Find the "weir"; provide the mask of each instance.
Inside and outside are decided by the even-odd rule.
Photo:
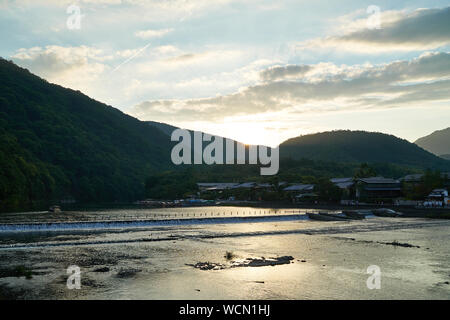
[[[171,219],[151,220],[95,221],[84,222],[80,221],[64,222],[50,222],[28,223],[16,223],[0,224],[0,232],[20,232],[51,231],[70,230],[93,229],[120,229],[137,228],[159,226],[190,225],[217,224],[242,223],[269,222],[304,220],[309,218],[304,214],[280,215],[265,216],[227,217],[205,218]]]

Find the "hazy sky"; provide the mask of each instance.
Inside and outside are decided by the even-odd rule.
[[[83,0],[76,1],[54,0],[0,0],[0,56],[9,59],[51,82],[75,89],[143,120],[153,120],[233,138],[249,143],[259,143],[273,146],[290,137],[313,132],[341,129],[359,129],[390,133],[412,141],[435,130],[450,127],[450,9],[448,1],[334,1],[275,1],[253,0],[242,1],[224,0]]]

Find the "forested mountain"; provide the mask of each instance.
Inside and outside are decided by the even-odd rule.
[[[148,197],[157,198],[179,198],[195,190],[195,183],[200,181],[205,182],[241,182],[245,181],[270,182],[274,180],[292,182],[314,183],[322,178],[343,177],[353,177],[358,170],[362,162],[367,162],[377,175],[396,178],[409,174],[422,172],[426,169],[433,169],[450,170],[450,162],[437,157],[409,142],[387,134],[357,131],[333,131],[294,138],[280,144],[280,169],[277,177],[259,175],[259,165],[232,166],[181,166],[175,170],[161,172],[148,178],[146,186]],[[169,135],[175,127],[161,123],[156,125]]]
[[[342,162],[389,163],[398,165],[415,167],[424,169],[428,168],[446,170],[450,169],[450,162],[434,155],[426,151],[414,144],[394,136],[375,132],[355,131],[339,130],[301,136],[287,140],[280,145],[280,158],[289,157],[293,159],[308,158],[306,159]]]
[[[94,100],[79,92],[51,84],[8,61],[0,59],[0,210],[32,209],[60,199],[76,199],[80,201],[129,201],[143,196],[145,177],[159,170],[170,167],[170,140],[163,132],[112,107]]]
[[[280,144],[280,159],[289,158],[293,160],[298,160],[305,159],[329,162],[350,163],[387,163],[400,166],[406,166],[421,169],[435,169],[450,170],[450,161],[445,160],[430,153],[414,144],[407,141],[391,135],[375,132],[339,130],[306,135],[289,139]],[[176,127],[167,124],[149,121],[149,124],[160,129],[169,135]]]
[[[191,140],[190,149],[189,147],[188,151],[191,155],[191,160],[193,164],[195,156],[203,157],[203,152],[204,148],[212,142],[208,141],[201,140],[201,148],[194,148],[194,131],[189,129],[185,129],[189,131]],[[168,137],[168,139],[171,139],[172,132],[176,129],[180,128],[167,124],[153,121],[146,121],[149,125],[158,129],[165,133]],[[236,163],[237,163],[237,153],[236,149],[238,144],[244,147],[247,160],[248,158],[249,146],[235,140],[230,139],[228,140],[233,141],[235,148],[233,151],[233,155]],[[227,158],[227,149],[225,140],[227,137],[215,136],[223,139],[223,159]],[[210,133],[201,132],[202,135],[208,134]],[[172,145],[179,143],[175,141]]]
[[[415,145],[390,135],[357,131],[336,131],[302,136],[288,140],[280,145],[280,171],[278,177],[260,177],[259,165],[235,166],[174,166],[170,161],[171,147],[170,134],[175,127],[161,123],[140,121],[112,107],[94,100],[79,92],[51,84],[8,61],[0,59],[0,211],[42,209],[49,204],[64,200],[74,199],[79,202],[100,202],[133,201],[158,192],[160,197],[181,196],[185,190],[195,188],[195,181],[228,181],[269,180],[273,178],[288,181],[309,181],[313,177],[351,176],[363,161],[371,164],[378,174],[395,177],[429,168],[450,171],[450,161],[439,158]]]
[[[154,121],[146,121],[149,125],[158,129],[164,133],[169,136],[171,136],[172,132],[176,129],[178,129],[179,128],[168,124]]]
[[[417,140],[415,143],[419,146],[426,150],[444,158],[450,154],[450,127],[445,129],[435,131],[429,135],[428,135]]]

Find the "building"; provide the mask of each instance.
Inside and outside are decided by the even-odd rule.
[[[343,198],[351,198],[352,194],[354,194],[354,190],[355,182],[353,178],[350,177],[346,178],[333,178],[329,180],[343,191]]]
[[[312,192],[314,189],[314,185],[312,184],[295,184],[297,185],[292,185],[285,188],[283,190],[287,192],[293,192],[297,193],[302,192],[302,193],[307,192]]]
[[[429,199],[441,200],[442,201],[446,198],[448,198],[448,191],[445,189],[434,189],[428,196]]]
[[[317,198],[317,194],[314,193],[314,185],[312,184],[295,184],[297,185],[292,185],[282,189],[290,195],[293,202],[301,202],[314,200]]]
[[[363,178],[357,179],[356,184],[356,198],[360,199],[387,200],[396,198],[401,196],[401,184],[399,180],[381,177],[372,177],[368,178]]]
[[[445,179],[444,181],[444,185],[448,190],[450,187],[450,172],[443,172],[445,173],[441,173],[441,176]]]
[[[399,179],[401,182],[413,184],[417,184],[421,182],[423,175],[424,174],[411,174]]]
[[[255,182],[244,182],[246,183],[237,184],[232,187],[232,189],[252,189],[257,187],[257,183]]]
[[[414,189],[415,191],[423,182],[423,180],[424,174],[411,174],[399,179],[402,183],[403,190],[404,194],[409,194],[414,193]],[[443,181],[443,187],[449,189],[450,187],[450,172],[444,172],[440,174]]]
[[[350,178],[334,178],[330,179],[330,181],[340,188],[344,189],[353,186],[355,182],[353,178],[349,177]]]
[[[427,200],[434,201],[439,201],[444,202],[446,203],[448,199],[448,193],[447,189],[435,189],[427,196]]]
[[[399,181],[409,184],[418,184],[422,182],[422,177],[423,179],[424,174],[411,174],[399,179],[401,180]],[[449,186],[450,186],[450,172],[445,172],[441,173],[441,177],[444,179],[444,185]]]
[[[235,183],[197,183],[197,185],[199,189],[201,192],[206,191],[213,191],[230,189],[239,184]]]
[[[434,189],[427,197],[426,201],[424,202],[424,206],[429,207],[436,207],[449,206],[450,204],[450,200],[447,189]]]
[[[256,188],[264,190],[270,190],[274,189],[274,186],[272,184],[268,183],[258,183],[256,186]]]
[[[407,196],[414,195],[417,193],[418,187],[422,184],[423,180],[423,174],[409,174],[411,175],[406,175],[406,176],[399,179],[401,181],[403,194]],[[418,196],[413,196],[411,197],[415,198]]]

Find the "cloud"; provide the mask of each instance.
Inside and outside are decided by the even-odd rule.
[[[229,49],[223,49],[219,47],[209,47],[202,50],[197,50],[197,52],[187,52],[179,48],[168,46],[164,46],[149,50],[149,59],[141,62],[138,66],[139,73],[144,74],[158,76],[164,76],[170,74],[178,73],[183,76],[183,81],[187,77],[192,79],[192,75],[209,74],[216,73],[218,69],[223,68],[228,69],[244,58],[246,54],[244,50],[228,48]],[[176,82],[182,79],[171,79]]]
[[[154,30],[152,29],[139,31],[135,33],[135,36],[141,38],[141,39],[158,38],[162,37],[167,34],[173,31],[173,29],[171,28],[169,29],[164,29]]]
[[[158,100],[142,102],[133,108],[132,114],[143,120],[180,121],[221,121],[230,117],[254,115],[283,111],[291,113],[317,113],[333,111],[375,109],[402,107],[425,102],[450,101],[450,53],[440,52],[429,52],[409,61],[394,61],[386,64],[370,65],[337,66],[332,64],[324,64],[304,65],[269,68],[261,72],[264,82],[244,88],[232,94],[200,99],[168,100]]]
[[[181,21],[194,17],[201,16],[206,13],[223,7],[237,0],[216,0],[212,1],[208,0],[76,0],[42,0],[38,1],[32,0],[0,0],[0,8],[5,9],[48,7],[63,8],[73,4],[79,5],[83,12],[93,8],[96,13],[98,9],[102,10],[102,15],[98,15],[97,19],[104,24],[105,22],[116,23],[118,18],[134,19],[131,21],[152,21],[152,22],[176,20]],[[105,9],[114,9],[111,16]]]
[[[44,47],[35,47],[27,49],[24,48],[20,49],[11,57],[14,62],[49,81],[63,86],[82,91],[87,94],[94,95],[98,86],[97,80],[102,76],[107,68],[106,62],[114,58],[113,56],[104,54],[102,50],[96,48],[85,46],[73,47],[48,46]]]
[[[167,62],[185,62],[192,61],[202,56],[204,56],[204,54],[199,54],[188,53],[169,58],[166,59]]]
[[[258,82],[260,80],[259,71],[262,69],[274,64],[274,61],[262,59],[258,60],[224,71],[219,68],[215,70],[210,69],[211,60],[208,59],[204,61],[202,59],[175,63],[167,61],[156,62],[140,68],[140,70],[148,68],[158,73],[152,75],[152,77],[148,77],[148,72],[135,74],[135,80],[125,85],[126,94],[135,97],[134,103],[142,101],[150,96],[158,97],[187,98],[199,97],[230,93]],[[206,72],[203,72],[205,63],[207,65]],[[220,60],[216,57],[215,61]]]
[[[350,21],[348,16],[340,20],[345,23],[345,27],[341,29],[341,34],[307,41],[300,43],[298,49],[334,48],[339,50],[369,53],[397,51],[413,51],[430,50],[450,44],[450,7],[439,9],[418,9],[410,13],[395,11],[380,12],[380,29],[368,27],[368,22],[371,17]]]
[[[69,73],[77,70],[88,75],[96,74],[104,70],[104,66],[102,62],[111,58],[110,56],[104,55],[102,50],[86,46],[72,47],[53,46],[35,47],[27,49],[23,48],[18,50],[11,58],[17,63],[50,80],[55,77],[62,77]]]
[[[275,66],[262,71],[260,74],[261,78],[265,81],[268,81],[288,78],[291,77],[297,77],[306,73],[312,68],[307,65],[287,65],[285,66]]]

